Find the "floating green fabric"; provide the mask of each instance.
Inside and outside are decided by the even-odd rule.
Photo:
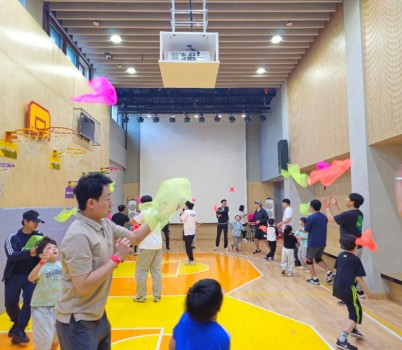
[[[35,247],[37,243],[41,241],[44,237],[43,236],[33,235],[27,242],[25,246],[21,249],[25,250],[29,250]]]
[[[307,187],[308,185],[308,175],[300,172],[300,170],[299,165],[295,164],[288,164],[288,170],[289,174],[294,180],[297,183],[301,186],[303,187]]]
[[[281,174],[286,180],[289,176],[289,172],[287,170],[281,169]]]
[[[73,207],[75,208],[67,209],[63,209],[59,214],[54,217],[54,220],[60,222],[64,222],[68,220],[71,216],[76,214],[78,211],[78,207]]]
[[[109,183],[109,188],[110,192],[112,192],[113,193],[115,189],[116,184],[115,184],[114,180],[110,185]]]
[[[152,202],[142,203],[139,206],[145,222],[153,230],[158,227],[162,228],[169,222],[176,212],[179,206],[182,206],[187,200],[191,200],[191,184],[187,178],[173,178],[162,183],[158,191],[156,196]]]
[[[307,216],[311,215],[310,211],[309,213],[310,203],[300,203],[299,208],[299,212],[303,215]]]

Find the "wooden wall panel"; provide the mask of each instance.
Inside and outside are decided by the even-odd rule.
[[[347,110],[345,35],[344,31],[343,6],[339,6],[320,36],[289,78],[288,83],[289,127],[289,141],[291,162],[298,164],[302,167],[349,152],[349,144]]]
[[[248,213],[254,212],[255,208],[255,201],[260,199],[263,203],[263,207],[265,207],[265,198],[274,198],[274,183],[249,182],[247,185],[247,196],[248,200],[246,209]]]
[[[361,4],[362,8],[363,37],[364,53],[366,101],[369,145],[402,135],[402,28],[401,14],[402,10],[402,0],[362,0]]]

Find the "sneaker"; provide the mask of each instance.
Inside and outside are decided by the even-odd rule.
[[[346,306],[346,303],[342,301],[338,301],[338,304],[337,302],[338,306],[342,306],[340,307],[345,306]]]
[[[14,344],[29,343],[30,339],[27,337],[25,332],[23,331],[16,331],[12,337],[12,343]]]
[[[260,253],[261,253],[261,250],[258,249],[254,251],[253,254]]]
[[[169,251],[170,251],[170,247],[166,247],[166,250]]]
[[[293,275],[293,273],[289,272],[288,275],[288,277],[292,277]]]
[[[327,284],[331,283],[334,279],[334,274],[332,272],[328,272],[330,273],[327,273],[326,282]]]
[[[269,261],[269,258],[265,257],[262,259],[267,262]]]
[[[283,275],[285,275],[286,271],[287,270],[282,270],[281,273]]]
[[[188,261],[187,260],[186,265],[191,266],[192,266],[196,265],[195,261]]]
[[[309,278],[311,279],[307,279],[307,282],[311,284],[317,285],[321,284],[320,283],[318,278]]]
[[[244,237],[243,242],[247,242],[247,239],[245,238]]]
[[[146,298],[145,296],[141,297],[135,296],[133,299],[134,302],[145,302]]]
[[[228,253],[228,248],[224,248],[225,253]]]
[[[16,332],[16,324],[15,322],[8,332],[8,337],[13,337]]]
[[[236,248],[236,252],[239,252],[239,248]]]
[[[363,337],[364,339],[364,335],[361,333],[355,328],[351,331],[350,335],[356,338],[362,339]]]
[[[161,297],[154,296],[154,301],[155,303],[160,301],[161,299]]]
[[[338,339],[337,340],[336,344],[337,348],[341,349],[352,350],[358,350],[358,348],[352,345],[346,341],[342,342]]]
[[[358,296],[361,298],[365,298],[366,297],[364,291],[360,290],[362,291],[357,291]]]
[[[218,249],[218,247],[216,247],[215,246],[214,251],[217,251]]]
[[[305,268],[307,269],[304,269],[304,272],[309,273],[309,269]]]
[[[234,244],[231,244],[231,249],[234,250]]]

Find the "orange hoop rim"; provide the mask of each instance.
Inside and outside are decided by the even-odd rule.
[[[104,167],[100,169],[102,170],[101,171],[112,173],[119,172],[123,170],[123,168],[121,167]]]
[[[49,131],[48,133],[47,129],[40,129],[26,128],[22,128],[20,129],[16,129],[13,133],[18,136],[29,137],[37,137],[41,139],[44,139],[49,138]]]
[[[66,127],[54,126],[55,127],[50,127],[44,130],[51,134],[63,135],[67,136],[68,135],[74,135],[78,132],[75,129]]]
[[[60,153],[60,157],[64,157],[75,156],[83,155],[87,153],[87,151],[83,149],[79,148],[74,148],[70,147],[72,148],[67,148]]]

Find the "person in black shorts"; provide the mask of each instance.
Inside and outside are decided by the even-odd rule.
[[[126,209],[125,205],[119,205],[118,208],[118,213],[113,214],[113,215],[111,220],[116,224],[123,227],[125,226],[125,224],[130,222],[130,218],[125,214],[124,213],[125,207]]]
[[[344,250],[338,256],[336,260],[335,267],[337,271],[333,285],[333,295],[344,302],[348,310],[349,318],[344,329],[341,334],[341,336],[337,339],[336,346],[340,349],[356,350],[359,348],[347,342],[347,338],[349,334],[354,337],[360,339],[364,336],[357,330],[356,325],[362,323],[362,309],[357,292],[357,281],[371,300],[374,296],[368,288],[363,278],[366,274],[361,261],[355,254],[356,252],[355,235],[347,234],[341,236],[340,241],[341,245]]]
[[[262,208],[262,202],[258,200],[256,201],[255,202],[255,210],[254,214],[255,228],[256,228],[254,241],[256,248],[256,250],[252,253],[254,254],[259,253],[261,252],[260,248],[259,243],[260,240],[264,241],[268,249],[268,243],[266,239],[266,232],[264,232],[261,228],[261,226],[267,226],[268,220],[269,218],[267,213],[265,209]]]

